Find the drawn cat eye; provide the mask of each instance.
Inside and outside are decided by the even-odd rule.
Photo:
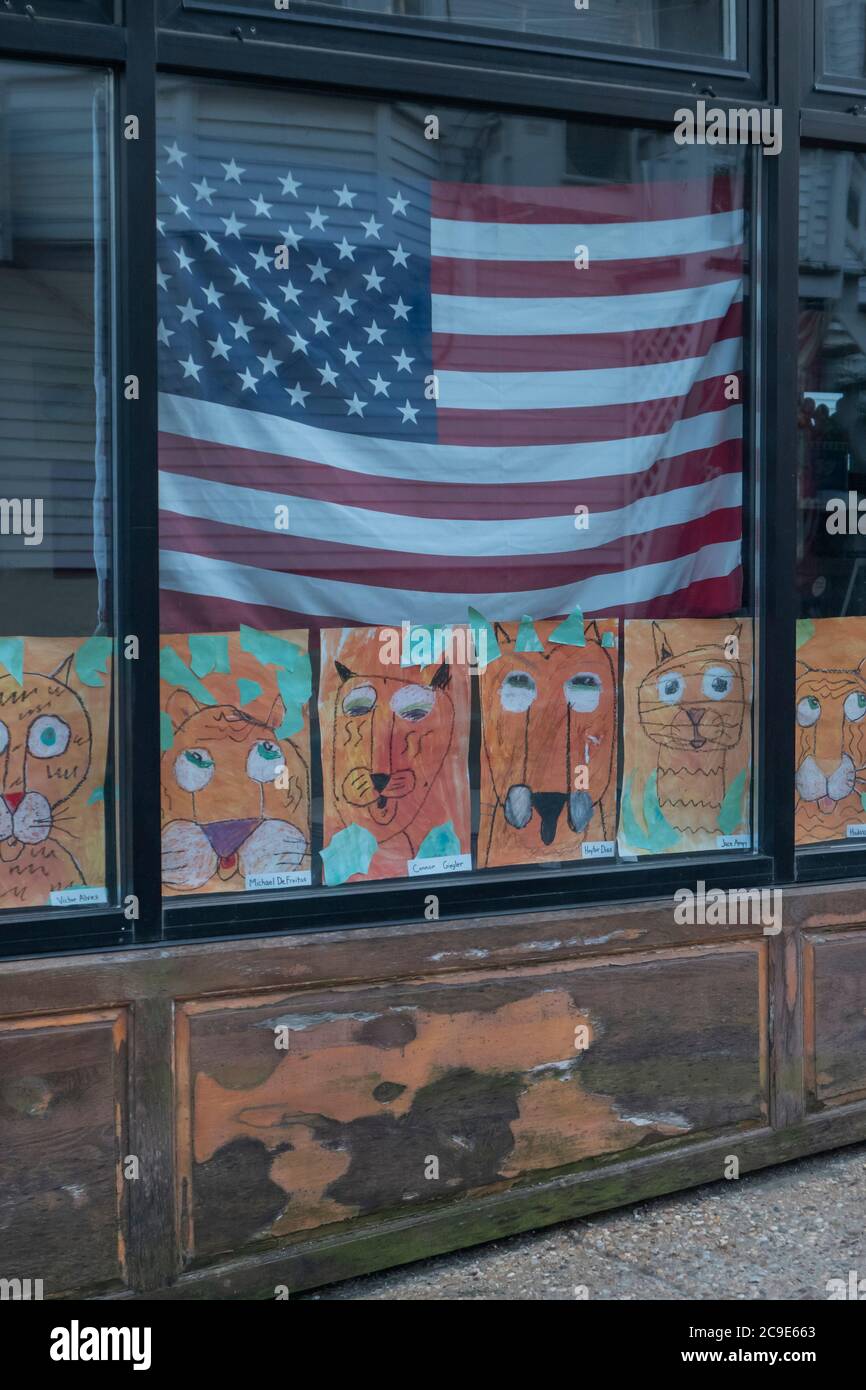
[[[702,685],[703,694],[708,698],[714,700],[724,699],[730,692],[733,687],[734,679],[733,673],[725,667],[714,666],[706,669],[703,674]]]
[[[585,713],[593,711],[598,707],[601,691],[601,679],[593,673],[579,672],[564,683],[564,690],[567,703],[575,712]]]
[[[256,743],[250,751],[247,760],[247,772],[250,777],[258,782],[263,783],[271,782],[284,767],[283,756],[280,747],[271,740],[263,740]]]
[[[810,727],[814,725],[820,716],[821,710],[820,702],[813,696],[807,696],[799,701],[797,708],[797,723],[802,727]]]
[[[206,749],[191,749],[185,751],[177,758],[174,769],[177,782],[183,790],[190,792],[200,791],[210,782],[214,773],[214,763]]]
[[[377,698],[375,689],[369,685],[361,685],[354,688],[345,695],[342,706],[343,713],[350,716],[361,716],[367,714],[374,708]]]
[[[506,676],[500,690],[500,701],[504,709],[513,712],[524,712],[528,710],[537,695],[537,688],[535,680],[529,673],[522,671],[513,671]]]
[[[5,752],[9,742],[9,732],[7,727],[4,723],[0,722],[0,753]]]
[[[68,745],[70,737],[70,727],[61,719],[54,716],[41,716],[34,721],[29,730],[27,740],[27,746],[30,753],[37,757],[46,758],[58,756],[64,753]]]
[[[390,701],[391,708],[398,717],[414,722],[424,719],[431,711],[435,702],[435,693],[431,688],[417,685],[403,686],[395,692]]]
[[[674,672],[662,676],[658,681],[658,692],[660,700],[667,704],[674,704],[679,702],[684,694],[685,682],[681,674]]]
[[[844,704],[844,711],[847,719],[851,722],[856,722],[862,719],[866,713],[866,695],[860,692],[854,692],[847,697]]]

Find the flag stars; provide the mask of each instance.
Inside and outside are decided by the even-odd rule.
[[[257,269],[268,270],[270,267],[270,258],[264,250],[261,244],[257,251],[249,253]]]
[[[383,395],[387,397],[390,383],[383,380],[380,373],[377,372],[376,378],[372,379],[368,379],[373,387],[375,396]]]
[[[403,320],[408,322],[408,315],[410,306],[405,305],[401,295],[396,302],[391,304],[390,307],[394,315],[395,320]]]
[[[219,307],[223,296],[222,293],[218,292],[211,281],[208,287],[202,291],[207,300],[208,304]]]
[[[346,290],[339,296],[334,296],[334,299],[338,306],[339,312],[353,314],[353,308],[357,301],[349,296]]]
[[[279,323],[279,310],[270,300],[266,299],[263,301],[259,301],[259,307],[262,309],[264,321],[270,320]]]
[[[290,170],[286,177],[279,177],[278,181],[282,184],[282,195],[289,196],[297,197],[297,190],[303,186],[300,182],[295,180]]]
[[[416,359],[407,355],[403,348],[398,355],[393,355],[393,359],[397,365],[397,370],[410,372],[412,363]]]
[[[330,365],[326,363],[323,367],[317,369],[322,380],[322,385],[332,386],[336,387],[338,378],[336,373]]]
[[[306,214],[310,221],[310,230],[318,229],[324,231],[325,229],[325,222],[329,219],[328,215],[322,213],[318,204],[312,213],[308,211]]]
[[[340,260],[347,259],[354,262],[355,249],[344,236],[339,243],[334,243],[335,247],[338,251]]]
[[[205,201],[208,205],[212,205],[212,195],[217,189],[209,185],[205,176],[201,181],[197,183],[193,181],[192,186],[196,191],[196,201]]]
[[[383,224],[377,221],[372,214],[366,222],[362,219],[360,225],[365,228],[365,238],[375,237],[376,239],[380,239],[380,232]]]
[[[164,221],[157,217],[156,220],[156,226],[158,231],[161,235],[165,235],[165,230]]]
[[[206,231],[201,234],[205,245],[205,250],[215,252],[219,255],[220,253],[218,244],[214,238],[209,232]]]
[[[197,309],[193,306],[190,298],[184,306],[178,306],[181,318],[181,323],[192,322],[197,328],[197,321],[203,312],[203,310]]]
[[[244,168],[240,167],[233,157],[228,164],[221,161],[221,166],[225,171],[224,182],[235,182],[240,184],[241,180],[241,175],[246,172]]]
[[[265,202],[262,192],[256,199],[250,198],[249,200],[253,207],[257,217],[268,217],[273,204]]]
[[[384,343],[383,335],[385,330],[379,327],[374,318],[370,326],[365,327],[364,330],[368,336],[368,345],[372,344],[374,341],[380,344]]]
[[[367,403],[361,401],[356,392],[351,399],[344,398],[346,405],[349,407],[348,412],[348,416],[357,415],[363,418],[363,412]]]
[[[171,200],[175,206],[175,211],[178,216],[186,216],[190,221],[191,219],[189,209],[187,205],[183,203],[180,197],[176,195],[171,195]]]
[[[159,264],[157,264],[156,275],[157,284],[160,289],[166,290],[168,281],[172,276],[168,275],[164,272]]]
[[[175,336],[175,331],[167,329],[163,319],[160,317],[157,330],[157,338],[158,342],[166,346],[170,346],[170,337]]]
[[[230,345],[224,342],[219,333],[216,340],[208,340],[208,344],[212,350],[212,359],[219,357],[223,359],[228,360],[231,349]]]
[[[180,247],[173,252],[179,262],[180,268],[186,271],[190,270],[193,263],[191,258],[187,256],[182,247]]]
[[[290,334],[289,337],[293,344],[293,351],[302,353],[308,355],[307,351],[308,347],[308,340],[304,338],[298,331],[293,334]]]
[[[284,388],[289,396],[293,405],[297,405],[305,409],[305,401],[310,392],[302,389],[299,382],[292,388],[288,387]]]
[[[402,243],[399,243],[395,249],[388,249],[388,254],[392,257],[394,266],[400,266],[404,268],[408,268],[408,253],[402,248]]]
[[[311,281],[319,281],[324,284],[326,283],[326,276],[331,272],[324,265],[320,257],[316,263],[308,265],[311,275]]]
[[[168,155],[168,162],[169,166],[173,164],[183,167],[184,161],[187,155],[187,152],[182,151],[175,140],[171,145],[162,146]]]
[[[194,362],[190,353],[186,361],[178,360],[183,369],[184,373],[184,380],[192,376],[197,383],[199,380],[199,375],[202,369],[202,366]]]
[[[249,368],[245,368],[243,372],[236,373],[242,384],[242,392],[250,390],[255,394],[257,390],[258,379],[254,377]]]
[[[368,290],[374,290],[381,293],[381,287],[384,282],[384,278],[378,274],[374,266],[369,273],[363,273],[362,277],[366,282]]]
[[[219,217],[224,224],[226,237],[234,236],[240,239],[240,233],[246,224],[239,221],[236,216],[234,209],[229,218]]]
[[[297,250],[299,246],[301,238],[299,234],[295,232],[291,225],[285,229],[280,229],[279,233],[283,240],[283,243],[293,250]]]
[[[352,347],[348,340],[346,345],[339,350],[344,357],[344,361],[347,366],[352,365],[358,365],[360,358],[360,352]]]
[[[258,360],[262,364],[263,376],[271,373],[276,375],[277,367],[282,365],[282,359],[276,359],[269,348],[267,355],[263,357],[259,355]]]
[[[326,320],[319,310],[314,317],[310,316],[309,321],[313,324],[315,334],[323,334],[329,337],[329,331],[332,321]]]
[[[394,215],[401,215],[405,216],[405,210],[410,204],[399,191],[394,197],[388,196],[387,201],[391,204]]]
[[[416,424],[419,411],[411,405],[410,401],[407,399],[404,406],[396,408],[401,415],[403,424],[411,423]]]
[[[333,191],[338,199],[338,207],[352,207],[354,200],[357,196],[357,192],[350,192],[344,182],[342,189],[334,189]]]
[[[279,287],[284,296],[285,303],[291,302],[299,306],[299,295],[300,291],[294,286],[293,282],[289,281],[288,283]]]
[[[234,288],[243,283],[245,288],[250,288],[250,282],[249,277],[236,265],[230,268],[234,278]]]
[[[245,342],[249,342],[249,334],[251,326],[246,324],[240,315],[237,321],[230,322],[230,325],[234,332],[236,340],[242,338]]]

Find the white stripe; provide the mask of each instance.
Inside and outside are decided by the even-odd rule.
[[[618,296],[550,298],[519,298],[432,294],[432,326],[435,333],[481,336],[572,335],[636,332],[723,319],[733,303],[743,300],[742,279],[737,278],[710,285],[662,292],[640,293]]]
[[[517,620],[524,614],[537,619],[568,612],[578,603],[587,614],[633,604],[682,589],[699,580],[727,576],[740,565],[741,549],[738,540],[703,547],[697,554],[605,575],[562,586],[498,595],[487,592],[452,594],[369,586],[348,582],[279,573],[181,552],[161,552],[161,586],[168,590],[271,607],[323,617],[375,625],[396,625],[405,620],[416,623],[465,623],[469,605],[476,608],[491,620]]]
[[[254,410],[197,400],[190,397],[159,394],[159,429],[185,438],[316,463],[365,476],[445,483],[507,486],[530,482],[574,481],[639,473],[664,460],[742,437],[742,405],[677,421],[666,434],[644,435],[595,443],[473,447],[345,434]],[[193,456],[202,451],[192,444]]]
[[[503,520],[493,514],[489,520],[417,517],[268,492],[165,472],[160,474],[160,507],[183,516],[245,527],[274,536],[276,507],[289,507],[288,531],[284,536],[287,561],[291,560],[292,536],[329,544],[350,545],[406,555],[411,562],[420,556],[451,557],[498,557],[574,553],[577,562],[581,553],[629,536],[643,536],[660,527],[685,525],[718,509],[741,505],[741,474],[724,474],[704,483],[638,499],[620,508],[590,513],[586,530],[576,530],[575,515],[534,517]],[[254,554],[255,542],[251,535],[249,547]]]
[[[512,223],[433,218],[431,224],[431,247],[433,256],[465,259],[542,262],[565,261],[574,264],[576,246],[587,246],[591,262],[666,257],[724,249],[742,244],[744,232],[744,214],[742,208],[729,212],[666,220],[648,219],[630,223]]]
[[[736,372],[741,366],[741,339],[716,341],[705,356],[647,365],[572,371],[506,372],[438,372],[440,408],[499,411],[617,406],[686,396],[696,383]]]

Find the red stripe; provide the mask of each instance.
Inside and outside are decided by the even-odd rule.
[[[160,626],[163,633],[184,633],[237,630],[241,624],[270,630],[305,629],[312,633],[337,625],[358,626],[366,625],[337,613],[327,617],[306,615],[268,606],[160,589]],[[671,594],[663,595],[635,604],[615,607],[584,614],[587,618],[598,616],[629,618],[673,618],[727,616],[737,613],[742,603],[742,570],[738,567],[728,576],[697,581]],[[495,621],[499,615],[491,609],[490,620]]]
[[[663,181],[619,185],[556,187],[432,182],[431,188],[431,214],[433,218],[509,223],[559,224],[576,222],[605,224],[677,219],[732,211],[743,206],[743,183],[740,174],[717,174],[711,179]]]
[[[646,534],[615,540],[601,546],[555,554],[499,557],[415,555],[291,536],[290,545],[285,537],[237,526],[160,512],[160,545],[165,550],[195,554],[283,574],[301,575],[340,582],[359,582],[376,588],[425,589],[457,594],[469,590],[497,594],[518,590],[557,587],[583,578],[681,558],[712,544],[740,539],[742,526],[740,507],[720,509],[687,523],[661,528]]]
[[[666,292],[709,285],[740,277],[743,272],[743,246],[710,252],[703,251],[680,256],[614,261],[591,260],[587,269],[578,270],[569,258],[554,262],[522,262],[432,257],[431,292],[437,294],[476,297],[553,297],[568,298],[621,296],[634,293]]]
[[[742,303],[735,303],[723,319],[712,319],[701,323],[618,333],[543,335],[482,335],[432,334],[434,370],[506,372],[577,370],[649,365],[705,356],[715,342],[740,337],[742,333]]]
[[[466,446],[506,447],[564,443],[588,443],[667,433],[678,420],[728,408],[732,402],[725,398],[727,378],[722,376],[696,383],[688,395],[637,403],[624,403],[611,406],[526,410],[473,410],[440,408],[437,413],[439,443]],[[743,395],[742,377],[736,373],[740,383],[740,399]]]
[[[159,436],[159,466],[165,472],[293,497],[304,497],[392,514],[418,517],[469,520],[506,520],[537,516],[562,516],[573,512],[577,492],[581,503],[597,513],[621,506],[634,499],[704,482],[721,475],[739,472],[742,466],[742,441],[737,439],[656,462],[640,473],[601,475],[591,478],[517,484],[452,484],[378,477],[309,462],[183,438],[163,433]]]

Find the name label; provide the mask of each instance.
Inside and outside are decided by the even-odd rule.
[[[848,824],[846,827],[846,838],[855,839],[866,838],[866,824]]]
[[[94,887],[82,886],[60,890],[51,890],[50,895],[50,904],[54,906],[66,907],[71,906],[100,905],[107,904],[108,900],[106,887]]]
[[[442,856],[430,858],[417,858],[407,862],[408,876],[413,877],[427,875],[471,871],[472,865],[470,853],[450,856]]]
[[[740,835],[718,836],[716,840],[716,848],[722,850],[747,850],[752,848],[752,837],[749,835]]]
[[[609,858],[615,855],[616,847],[614,842],[596,841],[598,842],[584,842],[581,847],[582,858],[589,859]]]
[[[246,876],[245,885],[247,891],[253,891],[283,889],[301,886],[311,886],[311,869],[303,871],[296,871],[285,873],[254,874]]]

